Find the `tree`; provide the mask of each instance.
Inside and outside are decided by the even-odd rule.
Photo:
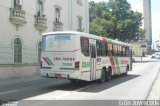
[[[109,0],[109,2],[102,2],[96,3],[93,1],[89,2],[90,21],[90,33],[102,36],[107,37],[114,39],[118,39],[122,41],[130,41],[132,40],[136,41],[143,38],[144,32],[141,28],[142,22],[142,15],[141,13],[132,11],[131,8],[130,4],[126,1],[128,0]]]

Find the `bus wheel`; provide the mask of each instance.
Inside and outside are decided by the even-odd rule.
[[[110,81],[112,76],[111,72],[113,72],[109,69],[107,72],[106,79],[106,81]]]
[[[106,71],[103,67],[101,74],[101,77],[100,82],[103,83],[106,81]]]

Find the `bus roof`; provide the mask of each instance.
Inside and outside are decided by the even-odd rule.
[[[72,34],[77,36],[77,35],[90,38],[94,39],[105,40],[108,42],[109,42],[122,45],[125,46],[130,46],[131,48],[131,45],[127,43],[116,40],[115,40],[108,38],[103,37],[90,34],[82,32],[72,31],[58,31],[56,32],[48,32],[41,35],[44,36],[48,35],[61,34]]]

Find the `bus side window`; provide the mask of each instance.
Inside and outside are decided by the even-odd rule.
[[[113,54],[112,49],[112,44],[110,43],[106,44],[108,45],[108,56],[112,56],[113,55],[112,52]]]
[[[107,53],[106,42],[101,42],[101,56],[107,56]]]
[[[122,56],[125,57],[126,57],[125,48],[126,47],[122,47]]]
[[[118,52],[117,54],[118,50],[117,45],[115,44],[113,44],[113,55],[116,56],[117,56]]]
[[[89,56],[89,39],[85,37],[81,37],[81,51],[84,55],[85,56]]]
[[[96,42],[97,54],[97,56],[100,57],[101,53],[100,45],[100,41],[98,39]]]
[[[105,44],[105,48],[106,52],[105,50],[106,54],[104,55],[108,56],[108,50],[107,41]]]
[[[118,56],[122,57],[122,56],[121,47],[122,49],[121,45],[118,45]]]
[[[123,58],[123,46],[121,46],[121,55]]]
[[[129,47],[125,47],[125,51],[126,57],[129,57]]]

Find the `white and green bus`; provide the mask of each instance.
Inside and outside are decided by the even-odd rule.
[[[132,56],[131,46],[130,44],[102,37],[89,34],[80,32],[66,31],[62,31],[60,32],[54,32],[46,33],[42,35],[41,66],[41,76],[43,77],[54,78],[62,78],[71,80],[73,82],[77,80],[91,81],[95,80],[99,80],[102,82],[104,82],[111,79],[112,76],[117,75],[125,74],[126,75],[128,71],[132,70],[132,64],[131,60]]]

